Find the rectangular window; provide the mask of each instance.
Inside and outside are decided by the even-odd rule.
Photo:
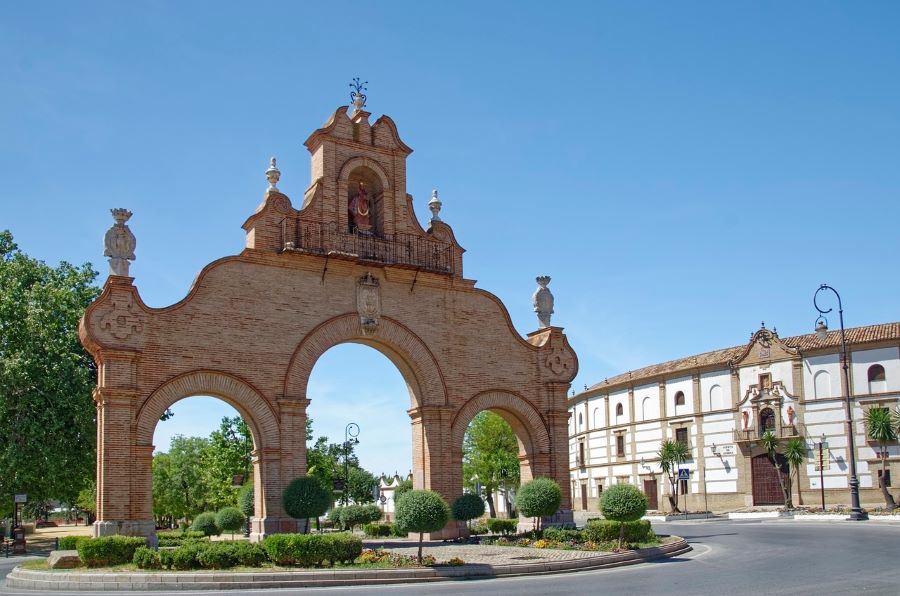
[[[688,446],[688,429],[683,427],[681,428],[675,428],[675,441],[685,446]]]
[[[616,453],[618,457],[625,457],[625,438],[622,434],[616,436]]]
[[[688,494],[688,480],[683,479],[679,481],[679,488],[680,494],[684,495]]]
[[[579,448],[578,453],[577,461],[578,465],[582,467],[586,466],[585,453],[585,445],[584,441],[579,441],[578,448]]]

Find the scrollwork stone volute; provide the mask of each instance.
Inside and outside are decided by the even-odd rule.
[[[551,280],[550,276],[538,276],[536,280],[539,286],[533,295],[533,305],[539,321],[540,328],[546,328],[550,326],[551,316],[553,314],[554,298],[547,286]]]
[[[357,281],[357,306],[360,319],[360,324],[364,335],[369,335],[375,332],[379,324],[381,313],[380,290],[378,279],[374,277],[371,273],[368,272]]]
[[[105,235],[104,240],[105,249],[103,255],[109,257],[109,275],[128,277],[130,261],[135,259],[134,249],[136,248],[136,239],[126,223],[132,215],[131,211],[121,208],[115,208],[110,210],[115,222]]]

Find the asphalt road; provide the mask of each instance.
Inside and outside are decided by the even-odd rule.
[[[298,590],[261,590],[254,593],[269,595],[326,593],[337,594],[400,596],[427,594],[460,596],[497,594],[522,596],[554,594],[657,594],[672,596],[683,594],[738,595],[787,595],[858,594],[900,596],[900,524],[833,522],[823,523],[770,521],[717,521],[653,523],[657,532],[677,534],[686,538],[695,550],[680,557],[650,563],[607,570],[515,578],[365,587],[309,588]],[[4,576],[13,566],[0,558],[0,576]],[[158,595],[174,593],[151,592]],[[0,588],[6,594],[16,594]],[[75,592],[83,596],[90,593]]]

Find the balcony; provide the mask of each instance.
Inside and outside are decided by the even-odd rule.
[[[771,431],[780,440],[806,436],[806,427],[798,422],[791,426],[782,426],[780,430],[777,428],[772,428],[764,429],[756,428],[745,430],[734,430],[734,442],[739,444],[743,443],[745,444],[759,441],[763,434],[767,431]]]
[[[449,243],[436,240],[417,234],[401,233],[390,235],[342,231],[336,223],[323,224],[316,222],[302,221],[297,217],[287,217],[282,222],[282,247],[285,252],[298,252],[375,263],[383,265],[399,265],[434,272],[454,274],[453,246]]]

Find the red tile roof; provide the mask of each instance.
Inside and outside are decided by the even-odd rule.
[[[719,365],[726,366],[731,361],[743,354],[747,348],[747,344],[716,350],[657,364],[626,372],[607,379],[590,387],[589,391],[642,379],[684,371],[688,371],[695,368]],[[900,340],[900,322],[894,322],[846,329],[845,334],[849,346],[888,340]],[[840,331],[831,330],[825,339],[819,340],[814,333],[778,339],[785,345],[803,351],[837,347],[840,345]],[[570,399],[578,399],[577,395]]]

